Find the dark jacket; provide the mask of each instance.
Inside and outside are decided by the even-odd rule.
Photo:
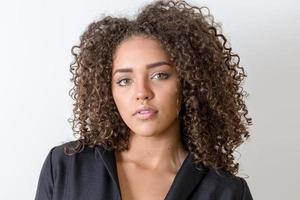
[[[36,193],[35,200],[121,200],[120,186],[118,180],[115,156],[113,151],[108,151],[100,146],[93,148],[86,147],[82,152],[69,156],[64,154],[63,145],[59,145],[51,149],[42,167]],[[217,173],[217,170],[196,167],[192,163],[192,154],[189,154],[184,161],[173,182],[164,200],[251,200],[252,198],[246,181],[242,178],[236,176],[232,177],[228,173],[222,172]]]

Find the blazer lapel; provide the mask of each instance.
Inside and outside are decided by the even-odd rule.
[[[97,145],[96,150],[100,155],[101,159],[102,157],[103,162],[111,177],[116,185],[118,189],[119,200],[120,198],[121,200],[121,193],[118,176],[117,173],[116,159],[115,158],[114,151],[109,151],[100,146],[98,146]]]
[[[203,167],[196,167],[192,162],[192,155],[190,152],[187,157],[184,161],[181,167],[177,173],[172,184],[170,189],[165,198],[165,200],[186,200],[192,192],[194,189],[201,181],[204,177],[207,171],[207,169]]]

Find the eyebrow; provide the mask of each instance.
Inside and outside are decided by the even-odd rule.
[[[163,65],[167,65],[171,67],[173,66],[169,63],[165,61],[159,61],[161,62],[150,63],[152,64],[147,64],[146,67],[148,69],[161,66]],[[114,71],[113,76],[118,72],[123,72],[123,73],[127,72],[131,72],[133,71],[132,68],[120,68],[122,69],[118,69]]]

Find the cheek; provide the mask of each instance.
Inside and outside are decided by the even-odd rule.
[[[119,109],[123,106],[121,106],[122,104],[121,100],[123,99],[120,98],[120,94],[117,92],[113,91],[113,99],[116,105],[118,110],[121,110]]]
[[[171,90],[165,90],[170,92],[164,92],[161,99],[162,99],[162,105],[167,108],[170,113],[174,113],[178,110],[180,106],[180,102],[181,100],[179,94],[180,91],[178,91],[173,87]]]
[[[123,118],[128,114],[126,113],[130,113],[128,109],[131,108],[127,105],[129,105],[127,99],[125,95],[120,92],[114,92],[113,94],[113,98],[119,112],[122,118]]]

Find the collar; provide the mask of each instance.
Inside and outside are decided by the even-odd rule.
[[[193,164],[193,157],[190,152],[185,159],[176,175],[170,188],[164,200],[180,200],[187,199],[194,189],[201,181],[204,177],[207,172],[207,168],[203,167],[198,167]],[[119,192],[119,196],[121,200],[121,193],[117,172],[116,160],[115,156],[114,151],[109,151],[100,146],[97,146],[96,149],[103,161],[105,166],[114,182],[117,186]]]

